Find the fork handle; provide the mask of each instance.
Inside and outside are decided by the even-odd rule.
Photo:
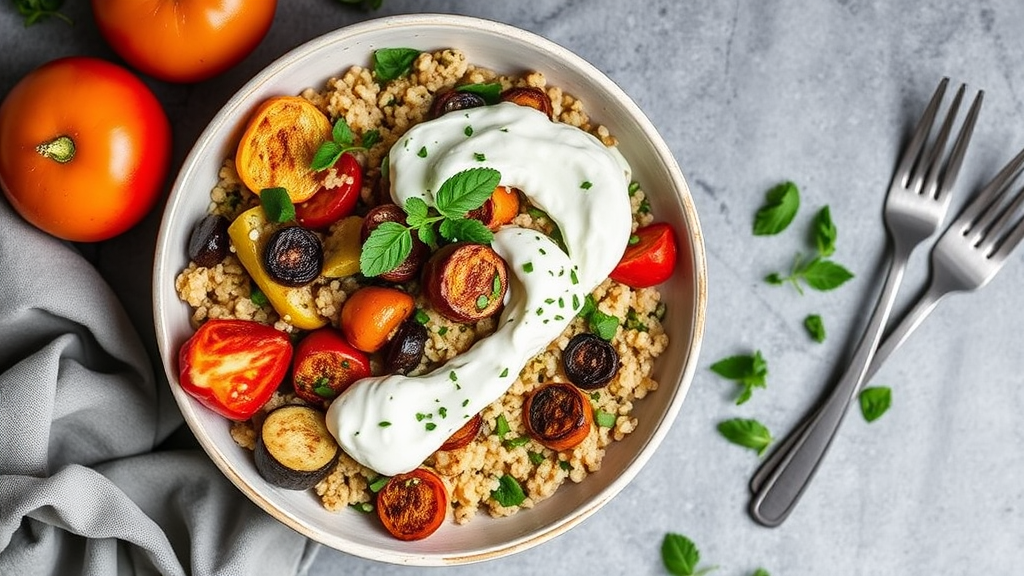
[[[862,383],[866,385],[890,355],[900,348],[923,321],[934,309],[942,298],[947,294],[939,291],[932,285],[918,300],[913,307],[885,337],[876,351]],[[815,416],[825,409],[826,405],[839,402],[841,398],[835,394],[831,394],[781,442],[764,461],[752,478],[750,484],[751,493],[759,492],[767,478],[793,447],[798,438],[808,433]]]
[[[906,268],[908,251],[897,245],[894,250],[886,280],[868,325],[857,347],[850,364],[831,393],[829,399],[818,412],[814,413],[809,424],[794,437],[791,446],[766,476],[754,495],[749,511],[753,519],[764,526],[773,527],[782,523],[788,516],[813,477],[847,411],[848,406],[856,396],[869,370]]]

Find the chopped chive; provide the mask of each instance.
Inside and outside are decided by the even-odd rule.
[[[383,427],[382,428],[391,426],[391,423],[387,421],[380,421],[378,424],[379,427]]]
[[[507,367],[500,373],[499,377],[503,378],[507,377],[509,373],[509,369]]]
[[[588,181],[583,181],[580,186],[580,188],[584,190],[588,190],[592,187],[592,183]]]
[[[426,158],[428,154],[426,147],[424,146],[425,147],[421,147],[417,154],[420,158]]]
[[[534,269],[534,266],[532,262],[527,262],[522,265],[522,269],[527,273],[532,273]]]

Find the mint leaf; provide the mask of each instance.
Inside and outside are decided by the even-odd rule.
[[[259,195],[262,208],[267,219],[272,222],[277,223],[281,223],[290,221],[294,219],[296,214],[294,205],[291,200],[286,189],[282,187],[275,187],[271,188],[265,188],[261,190]]]
[[[371,129],[364,133],[361,139],[361,146],[366,149],[369,149],[377,143],[381,141],[381,137],[379,131],[375,129]]]
[[[862,414],[867,422],[872,422],[880,417],[888,410],[891,405],[891,389],[887,387],[869,387],[862,390],[859,396],[859,401]]]
[[[498,488],[491,492],[491,497],[501,505],[505,507],[518,506],[525,500],[526,496],[521,486],[514,476],[507,474],[503,474],[499,479],[499,484]]]
[[[855,276],[841,265],[832,261],[819,258],[816,258],[811,261],[800,271],[800,275],[808,286],[816,290],[823,291],[827,291],[836,288]]]
[[[354,140],[353,134],[344,117],[339,117],[336,121],[332,129],[332,138],[335,143],[342,146],[351,146]]]
[[[835,251],[835,244],[837,236],[837,230],[831,218],[829,206],[824,206],[815,217],[813,230],[816,247],[819,255],[823,257],[831,256]]]
[[[765,204],[756,212],[753,228],[753,234],[760,236],[777,234],[787,228],[794,218],[799,208],[800,201],[798,188],[791,182],[786,182],[776,186],[767,192]]]
[[[483,205],[486,200],[490,198],[500,181],[500,174],[497,170],[482,167],[468,169],[458,173],[447,179],[439,188],[435,196],[435,204],[439,213],[447,218],[462,218],[469,212]]]
[[[711,567],[698,569],[700,554],[695,544],[688,538],[680,534],[669,532],[664,536],[661,547],[661,555],[664,566],[669,573],[675,576],[700,576],[717,568]]]
[[[382,48],[373,52],[373,63],[374,71],[379,81],[386,82],[393,80],[408,73],[413,63],[420,54],[419,50],[408,48]]]
[[[765,388],[768,371],[767,364],[759,350],[752,355],[737,355],[728,357],[718,361],[711,365],[710,369],[717,374],[722,377],[740,384],[743,388],[736,401],[737,406],[743,404],[751,398],[754,388]]]
[[[310,167],[313,171],[321,171],[332,167],[344,151],[346,149],[333,141],[326,141],[320,145],[314,154]]]
[[[804,321],[804,325],[812,339],[819,343],[823,342],[825,340],[826,336],[824,325],[821,316],[817,314],[811,314],[806,317]]]
[[[406,202],[404,209],[407,216],[406,221],[409,226],[413,228],[419,227],[425,224],[428,218],[429,208],[425,201],[418,197],[410,197]]]
[[[454,219],[446,219],[442,222],[440,230],[441,235],[448,240],[453,241],[463,241],[484,244],[489,244],[493,238],[493,232],[478,220],[470,218],[458,218]]]
[[[370,234],[363,245],[360,257],[360,271],[366,276],[371,277],[380,275],[392,270],[404,261],[412,251],[412,238],[409,229],[395,222],[383,222]]]
[[[718,424],[717,428],[721,435],[731,442],[738,445],[755,450],[761,456],[773,440],[767,428],[755,419],[734,418],[730,420],[723,421]]]

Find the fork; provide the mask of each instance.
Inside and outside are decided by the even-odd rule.
[[[942,78],[900,160],[887,194],[884,217],[890,248],[889,268],[878,301],[848,367],[817,412],[813,414],[808,425],[798,430],[795,437],[785,444],[791,448],[774,461],[774,466],[755,479],[759,479],[749,511],[755,521],[769,527],[780,525],[788,516],[813,477],[851,403],[857,395],[870,367],[911,254],[918,245],[936,232],[949,206],[950,192],[959,173],[983,99],[982,90],[976,95],[947,159],[943,162],[946,145],[967,86],[961,84],[931,146],[926,146],[949,82],[949,78]]]
[[[1020,189],[1012,199],[1007,199],[1008,190],[1024,170],[1024,150],[1022,150],[992,180],[961,213],[939,239],[932,251],[931,277],[928,287],[905,316],[886,336],[876,351],[863,382],[869,381],[888,357],[900,347],[944,298],[953,293],[975,291],[987,284],[1002,267],[1010,253],[1024,238],[1024,214],[1011,226],[1011,220],[1024,203],[1024,188]],[[767,477],[810,425],[813,417],[808,417],[765,461],[751,480],[751,491],[757,493]],[[836,401],[835,397],[826,401]]]

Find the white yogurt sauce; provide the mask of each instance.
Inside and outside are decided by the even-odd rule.
[[[389,375],[358,380],[330,405],[326,424],[345,452],[360,463],[386,476],[414,470],[465,422],[503,394],[527,362],[561,334],[580,309],[585,298],[616,267],[631,234],[631,210],[627,191],[631,172],[622,156],[585,131],[550,120],[540,111],[507,103],[450,113],[412,128],[391,148],[389,160],[393,199],[401,206],[413,195],[433,206],[433,193],[451,176],[468,168],[487,167],[500,171],[500,184],[520,189],[559,226],[568,255],[551,238],[533,230],[508,225],[495,233],[492,247],[509,264],[510,280],[504,309],[494,333],[430,373],[418,376]]]

